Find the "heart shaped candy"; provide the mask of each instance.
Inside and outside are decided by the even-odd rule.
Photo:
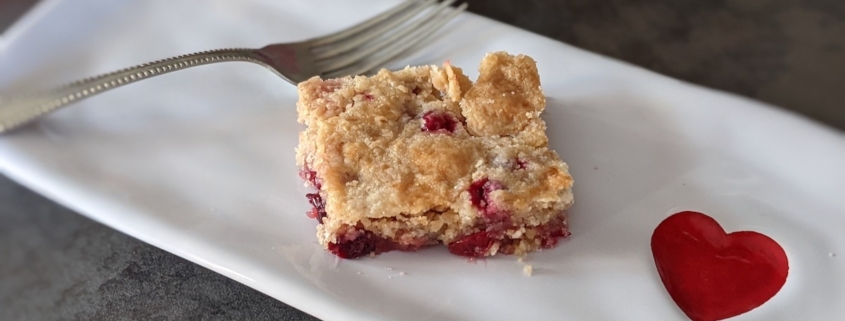
[[[702,213],[687,211],[672,215],[659,224],[652,235],[651,248],[659,275],[671,297],[685,314],[694,321],[720,320],[742,314],[760,306],[773,297],[784,285],[788,272],[788,261],[785,252],[777,242],[762,234],[750,231],[741,231],[728,234],[714,219]]]

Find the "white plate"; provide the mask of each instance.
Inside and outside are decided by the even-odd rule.
[[[679,209],[700,210],[718,219],[728,230],[753,229],[773,237],[786,249],[792,268],[785,287],[770,302],[735,320],[833,320],[845,316],[845,165],[845,141],[841,133],[772,107],[682,83],[467,13],[449,26],[455,29],[425,50],[392,65],[439,63],[448,59],[475,77],[475,67],[485,52],[499,50],[532,55],[538,62],[549,103],[545,116],[552,145],[570,165],[576,181],[576,205],[571,211],[572,237],[555,249],[530,256],[536,275],[527,278],[513,256],[470,263],[438,247],[415,253],[388,253],[373,259],[339,261],[315,244],[314,221],[306,217],[307,204],[293,159],[299,126],[295,121],[295,89],[261,67],[240,63],[215,65],[174,73],[110,92],[60,111],[34,126],[0,139],[0,169],[7,175],[58,202],[128,234],[204,266],[325,320],[684,320],[658,279],[649,250],[650,233],[663,218]],[[25,28],[19,28],[0,54],[0,88],[10,91],[47,86],[151,60],[211,48],[253,46],[312,37],[348,26],[397,3],[392,0],[346,1],[163,1],[53,0],[41,6]]]

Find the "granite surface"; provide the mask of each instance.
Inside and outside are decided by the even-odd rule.
[[[840,129],[845,129],[845,0],[730,0],[692,1],[496,0],[469,0],[472,11],[596,52],[615,57],[681,79],[775,104]],[[309,320],[313,318],[269,297],[180,258],[131,238],[64,208],[0,176],[0,320]],[[0,0],[0,31],[14,11],[27,6],[34,0]]]

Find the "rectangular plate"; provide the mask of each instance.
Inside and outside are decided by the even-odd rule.
[[[438,246],[415,253],[389,253],[370,259],[338,260],[315,243],[315,221],[305,217],[308,206],[293,157],[300,125],[296,123],[296,89],[257,65],[234,63],[211,65],[165,75],[85,100],[22,130],[0,138],[0,170],[17,181],[74,210],[146,242],[177,254],[325,320],[432,320],[557,319],[580,320],[679,320],[685,318],[663,289],[648,248],[651,234],[659,222],[675,211],[690,209],[709,213],[728,230],[757,230],[777,240],[787,252],[792,266],[785,287],[772,300],[736,320],[833,320],[845,315],[845,265],[837,253],[845,257],[845,141],[842,134],[773,107],[680,82],[471,14],[463,14],[430,46],[389,66],[451,62],[475,78],[475,67],[486,52],[504,50],[536,58],[549,104],[545,115],[552,147],[568,162],[575,180],[576,206],[570,211],[572,236],[556,248],[527,257],[535,272],[528,278],[514,256],[469,262]],[[332,1],[213,0],[201,2],[171,1],[53,0],[41,4],[0,48],[0,87],[6,92],[40,88],[141,63],[190,52],[227,47],[252,47],[313,37],[344,28],[397,4],[392,0]]]

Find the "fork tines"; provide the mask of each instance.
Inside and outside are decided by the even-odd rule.
[[[323,78],[332,78],[347,75],[353,75],[366,73],[403,53],[415,45],[425,43],[442,26],[466,9],[467,3],[454,8],[450,6],[457,0],[411,0],[346,30],[309,41],[310,48],[315,57],[315,63]]]

